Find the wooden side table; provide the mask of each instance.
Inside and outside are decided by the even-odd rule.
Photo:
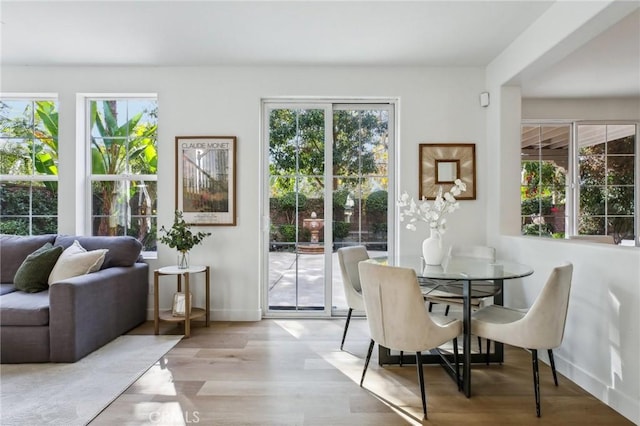
[[[191,321],[198,318],[205,317],[205,326],[209,328],[210,320],[210,266],[191,266],[186,269],[180,269],[175,265],[160,268],[154,271],[154,331],[157,336],[159,333],[159,321],[180,322],[184,321],[185,333],[185,337],[190,337],[191,325]],[[172,310],[165,310],[161,312],[159,308],[159,277],[174,274],[177,278],[177,291],[182,292],[182,279],[184,276],[185,290],[185,316],[172,316]],[[190,297],[190,274],[205,273],[205,308],[192,308]]]

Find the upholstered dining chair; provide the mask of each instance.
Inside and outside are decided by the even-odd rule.
[[[394,350],[415,352],[418,376],[421,393],[424,417],[427,417],[426,397],[421,352],[437,348],[444,343],[453,340],[454,358],[456,377],[456,383],[460,384],[458,363],[457,336],[462,333],[462,324],[460,320],[442,316],[435,317],[429,314],[424,304],[415,271],[410,268],[404,268],[379,264],[372,262],[361,262],[359,265],[360,279],[371,339],[360,383],[362,386],[375,343]]]
[[[343,284],[345,296],[348,307],[348,313],[344,328],[340,349],[342,350],[344,344],[352,313],[355,310],[364,311],[364,301],[362,295],[358,267],[358,263],[369,258],[366,247],[362,246],[351,246],[338,249],[337,253]]]
[[[531,350],[534,386],[534,392],[536,404],[536,414],[540,418],[540,395],[537,351],[541,349],[547,349],[555,385],[558,387],[558,383],[552,349],[560,346],[563,338],[569,300],[572,277],[573,266],[569,261],[554,268],[542,290],[529,310],[516,310],[501,306],[493,305],[480,309],[472,315],[471,332],[475,335],[514,346]]]

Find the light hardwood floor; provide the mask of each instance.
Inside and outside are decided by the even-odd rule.
[[[549,367],[541,363],[542,418],[535,416],[530,354],[523,350],[507,347],[504,365],[474,366],[472,370],[472,397],[468,399],[458,392],[454,383],[439,366],[424,366],[429,420],[422,420],[422,409],[415,365],[378,367],[376,349],[362,389],[359,384],[369,339],[366,319],[352,319],[343,351],[338,350],[345,320],[337,319],[271,319],[258,322],[212,322],[210,328],[194,325],[191,339],[184,339],[98,416],[91,425],[182,425],[189,424],[212,425],[396,425],[419,424],[450,425],[633,425],[629,421],[560,375],[560,386],[555,388]],[[131,334],[153,334],[153,323],[145,323]],[[172,334],[181,332],[171,324],[162,324],[161,333]]]

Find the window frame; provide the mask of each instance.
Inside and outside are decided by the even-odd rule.
[[[83,231],[85,235],[94,235],[93,230],[93,223],[94,215],[92,203],[93,197],[93,191],[92,187],[94,182],[108,181],[119,182],[134,182],[138,181],[151,182],[158,182],[158,174],[136,174],[132,173],[112,174],[93,174],[92,169],[92,155],[91,142],[92,138],[91,119],[91,102],[97,102],[114,100],[119,101],[148,100],[153,100],[158,104],[158,93],[101,93],[99,94],[83,94],[79,95],[82,110],[81,114],[83,121],[82,129],[83,133],[81,138],[79,138],[84,156],[84,196],[85,200],[84,205],[84,216],[85,222]],[[144,259],[150,259],[157,258],[157,251],[145,250],[143,249],[142,254]],[[157,226],[157,211],[152,211],[150,217],[156,220]],[[156,152],[158,149],[158,145],[159,139],[156,132]],[[156,242],[157,240],[157,229],[156,231]]]
[[[567,192],[565,208],[565,239],[578,235],[580,196],[579,167],[578,127],[582,125],[634,125],[636,130],[635,135],[634,170],[634,217],[634,247],[640,247],[640,149],[640,122],[629,120],[556,120],[522,119],[521,124],[521,129],[526,126],[553,126],[566,125],[570,126],[569,152],[566,188]],[[518,217],[522,218],[522,209],[520,209]],[[520,159],[520,168],[522,171],[522,159]]]
[[[60,176],[59,172],[60,166],[60,157],[59,134],[57,135],[58,143],[58,174],[54,175],[44,174],[17,175],[7,174],[0,175],[0,181],[4,182],[7,181],[40,182],[57,182],[57,193],[58,203],[56,209],[56,229],[60,230],[60,207],[59,203],[60,189]],[[0,100],[5,101],[14,101],[31,102],[34,113],[35,111],[35,103],[39,101],[53,101],[56,107],[56,111],[60,114],[60,102],[58,93],[0,93]],[[33,210],[33,199],[31,192],[30,199],[30,203],[28,216],[29,224],[29,236],[33,236],[33,221],[34,217]],[[60,125],[60,119],[58,119],[58,128]],[[36,216],[41,218],[41,215]]]
[[[571,235],[578,235],[578,227],[580,211],[580,204],[579,161],[580,151],[578,145],[578,128],[581,126],[596,125],[610,126],[623,125],[635,125],[634,167],[635,171],[634,176],[634,211],[633,215],[634,219],[634,247],[640,247],[640,236],[638,235],[640,230],[640,197],[640,140],[640,122],[624,120],[584,120],[572,122],[573,140],[573,149],[572,160],[574,164],[572,171],[573,192],[572,197],[574,219],[571,230]],[[604,216],[605,220],[610,215],[605,212]],[[605,157],[609,157],[610,154],[604,153]],[[610,187],[606,183],[604,187]]]
[[[284,97],[282,98],[262,98],[261,103],[261,130],[260,139],[261,143],[260,174],[261,178],[260,193],[261,234],[260,243],[262,254],[269,251],[269,232],[271,220],[269,213],[269,145],[268,141],[269,129],[269,112],[275,109],[324,109],[329,113],[325,118],[325,135],[332,135],[334,112],[339,110],[360,109],[364,110],[386,104],[389,112],[389,131],[390,147],[388,151],[387,171],[388,183],[387,221],[389,225],[387,237],[387,252],[395,258],[397,233],[396,229],[395,200],[397,176],[396,158],[398,158],[398,128],[399,100],[395,98],[378,98],[304,97],[296,98]],[[301,311],[288,312],[269,310],[269,293],[265,290],[268,284],[268,256],[263,255],[260,267],[261,271],[260,286],[262,290],[261,303],[264,318],[299,316],[305,316]],[[334,175],[333,166],[333,143],[325,147],[325,164],[324,175],[326,181],[331,181]],[[329,317],[341,312],[332,308],[333,300],[332,286],[325,283],[325,308],[322,315]],[[334,273],[332,255],[325,256],[324,273],[325,280]],[[329,197],[325,195],[325,223],[333,222],[333,213],[329,205]],[[332,240],[332,227],[324,226],[324,244]],[[318,312],[309,312],[306,316],[318,316]],[[333,142],[333,136],[328,136],[329,140]]]

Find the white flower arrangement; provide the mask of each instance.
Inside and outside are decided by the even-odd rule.
[[[459,209],[460,206],[455,197],[459,195],[466,190],[466,184],[457,178],[449,191],[443,194],[442,186],[440,186],[434,202],[430,205],[424,197],[420,202],[415,202],[413,198],[410,198],[406,191],[402,195],[398,201],[398,205],[401,209],[400,214],[400,221],[408,220],[406,228],[413,231],[416,230],[416,222],[421,221],[428,223],[430,228],[436,230],[441,234],[446,231],[446,220],[445,215]]]

